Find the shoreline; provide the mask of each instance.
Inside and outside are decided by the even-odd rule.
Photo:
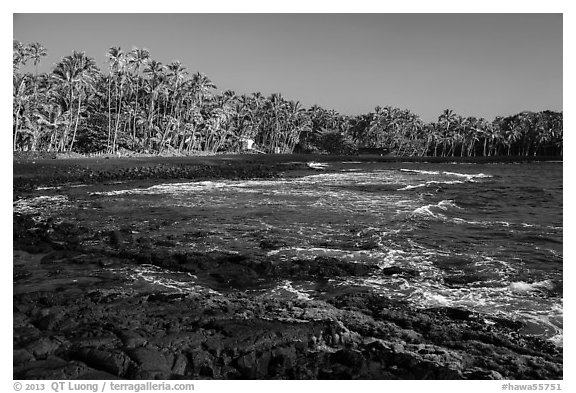
[[[169,225],[142,211],[142,216],[119,221],[112,230],[81,226],[73,221],[43,220],[26,214],[13,213],[14,285],[14,330],[13,375],[15,379],[475,379],[563,379],[563,349],[541,338],[520,333],[525,326],[518,321],[489,317],[462,309],[447,307],[418,309],[400,301],[392,301],[361,287],[351,287],[310,300],[295,297],[275,298],[257,291],[262,288],[298,280],[317,282],[334,277],[367,276],[374,267],[359,266],[353,262],[323,257],[280,265],[224,251],[198,252],[178,250],[179,237],[167,239],[164,229]],[[259,158],[251,155],[184,158],[152,158],[43,160],[14,163],[14,199],[37,194],[37,185],[59,185],[77,181],[104,182],[122,180],[153,182],[159,179],[271,178],[319,173],[307,167],[307,161],[325,161],[325,156],[292,156]],[[199,285],[183,291],[169,281],[193,274]],[[133,233],[129,221],[145,219],[150,221],[145,232]],[[211,228],[194,227],[190,221],[190,239],[205,237]],[[269,240],[259,245],[266,252],[283,246]],[[414,272],[394,269],[389,272],[409,278]],[[327,156],[334,162],[342,160],[342,156]],[[361,161],[356,157],[346,156],[349,161]],[[360,157],[372,163],[375,157]],[[163,276],[165,283],[153,280]]]
[[[65,183],[97,183],[107,181],[131,180],[172,179],[189,179],[194,180],[272,178],[293,175],[297,176],[312,170],[307,166],[308,162],[329,162],[422,163],[457,163],[470,164],[553,162],[562,162],[562,157],[533,156],[465,157],[409,157],[366,155],[353,156],[345,155],[322,155],[300,154],[281,155],[229,154],[171,157],[154,156],[101,158],[97,157],[67,158],[62,159],[13,157],[13,179],[14,191],[30,191],[33,186],[53,186]]]

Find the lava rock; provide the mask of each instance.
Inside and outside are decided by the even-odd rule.
[[[114,375],[121,377],[125,375],[129,368],[134,366],[134,362],[123,352],[116,350],[103,350],[97,349],[83,348],[76,351],[72,351],[70,354],[73,358],[79,360],[96,369],[105,371]]]
[[[129,351],[129,355],[139,366],[142,370],[151,371],[170,372],[174,361],[174,355],[170,354],[164,354],[157,350],[149,348],[139,347]]]

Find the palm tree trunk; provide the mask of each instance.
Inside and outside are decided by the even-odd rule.
[[[56,127],[55,127],[50,138],[50,141],[48,147],[48,152],[51,152],[56,139],[57,129]]]
[[[139,79],[137,75],[136,93],[135,112],[134,117],[133,132],[132,139],[133,145],[132,149],[135,149],[136,139],[137,125],[136,118],[138,114],[138,107],[139,101],[138,103],[139,97]]]
[[[20,110],[21,106],[19,102],[16,114],[15,127],[14,137],[13,144],[13,150],[16,151],[17,145],[17,141],[20,122]]]
[[[118,85],[117,88],[117,97],[118,103],[116,119],[112,149],[112,153],[115,153],[116,149],[116,146],[118,130],[120,121],[120,116],[122,109],[122,92],[123,84],[121,81],[120,86],[118,91]]]
[[[109,78],[108,89],[108,129],[107,146],[107,150],[110,151],[111,131],[111,83],[112,79],[110,74]]]
[[[76,118],[72,140],[70,145],[69,150],[71,153],[74,144],[78,126],[79,122],[80,113],[81,101],[81,94],[79,91],[78,98],[78,106]]]
[[[155,108],[154,107],[154,92],[152,89],[151,96],[149,106],[148,116],[147,127],[148,128],[145,132],[145,142],[147,149],[150,149],[150,134],[152,129],[153,131],[153,121]]]
[[[62,152],[65,151],[65,146],[66,146],[69,133],[73,120],[73,113],[72,109],[73,105],[73,88],[71,85],[70,90],[70,106],[69,110],[70,114],[69,116],[69,120],[64,131],[64,135],[63,135],[58,147],[58,151]]]

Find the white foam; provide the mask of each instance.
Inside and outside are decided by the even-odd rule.
[[[417,173],[426,174],[437,175],[441,173],[438,171],[431,171],[421,170],[407,169],[401,168],[400,171],[405,172]]]
[[[63,195],[55,195],[53,196],[40,196],[31,198],[27,198],[18,200],[13,203],[13,210],[15,213],[28,214],[42,216],[49,215],[53,213],[64,209],[69,206],[69,200],[67,196]]]
[[[446,216],[442,214],[438,213],[435,213],[430,209],[437,206],[433,204],[429,204],[418,208],[413,211],[413,214],[422,216],[426,216],[434,218],[444,220],[442,219],[446,219]]]
[[[459,180],[445,181],[431,180],[433,181],[429,181],[415,185],[409,185],[399,189],[397,189],[397,191],[401,191],[408,190],[416,188],[426,187],[432,185],[447,185],[458,184],[462,184],[465,182]]]
[[[549,340],[556,345],[562,346],[563,307],[556,298],[547,298],[528,296],[530,292],[544,288],[551,289],[552,281],[546,280],[530,284],[523,282],[513,282],[506,286],[501,283],[506,281],[506,276],[493,280],[492,284],[485,282],[481,285],[454,288],[448,287],[443,283],[442,274],[436,271],[435,274],[422,274],[421,268],[426,265],[425,260],[417,264],[414,259],[413,264],[419,266],[421,272],[419,276],[408,279],[398,276],[387,277],[373,276],[366,278],[350,277],[338,286],[347,286],[351,285],[366,286],[388,298],[407,301],[417,308],[450,307],[461,308],[486,315],[487,323],[491,323],[491,316],[523,321],[529,326],[525,333],[539,335]],[[415,257],[414,253],[408,253],[407,257]],[[396,260],[395,264],[407,262]],[[518,291],[511,291],[513,287]]]
[[[423,183],[415,185],[408,185],[404,187],[397,189],[397,191],[403,191],[413,189],[420,188],[424,187],[428,185],[428,181],[427,183]]]
[[[39,191],[49,190],[56,189],[61,189],[61,187],[37,187],[36,190]]]
[[[556,334],[550,338],[549,339],[553,344],[559,347],[562,347],[563,345],[563,333],[559,333],[557,334]]]
[[[480,221],[474,221],[466,220],[459,218],[454,218],[451,220],[455,223],[460,224],[481,225],[482,225],[486,222]]]
[[[90,193],[90,195],[102,195],[111,196],[128,194],[129,195],[140,195],[163,194],[176,194],[197,191],[211,191],[217,189],[227,188],[231,186],[227,182],[217,181],[200,181],[198,182],[172,183],[160,184],[145,188],[139,188]],[[237,185],[241,186],[244,184],[239,184]]]
[[[438,212],[434,212],[432,209],[436,208],[447,212],[449,208],[453,208],[460,209],[452,200],[443,200],[435,204],[429,204],[415,209],[412,213],[413,214],[422,216],[435,218],[436,219],[445,220],[448,218],[443,214]]]
[[[390,249],[383,260],[377,264],[381,268],[389,267],[390,266],[395,265],[397,261],[405,259],[405,258],[407,254],[404,250],[398,249]]]
[[[523,281],[513,282],[508,286],[511,291],[517,293],[524,293],[541,291],[543,289],[549,290],[553,289],[554,285],[551,280],[538,281],[540,282],[528,283]]]
[[[490,178],[493,176],[482,173],[474,174],[469,174],[453,172],[444,171],[443,174],[454,176],[465,177],[466,179],[471,180],[475,178]]]
[[[155,286],[159,286],[178,293],[197,293],[202,292],[206,293],[219,294],[218,292],[200,285],[196,283],[197,277],[191,273],[175,272],[158,267],[154,265],[145,264],[141,265],[109,269],[111,271],[125,275],[135,282],[140,281],[144,281]]]
[[[375,260],[384,260],[388,257],[386,251],[374,250],[345,250],[333,248],[321,247],[283,247],[276,250],[272,250],[267,253],[267,256],[276,256],[283,260],[306,259],[313,259],[319,256],[336,258],[346,260],[351,263],[356,263],[360,264],[365,263],[369,263]]]
[[[437,206],[442,209],[444,210],[448,210],[448,208],[452,208],[461,209],[460,207],[455,204],[453,200],[443,200],[439,202],[438,202]]]
[[[314,162],[307,162],[307,166],[313,169],[316,169],[323,170],[330,165],[326,164],[328,163]]]
[[[296,296],[298,300],[303,300],[308,301],[312,300],[309,294],[308,294],[302,290],[297,289],[293,287],[293,285],[292,281],[287,280],[282,283],[283,284],[278,285],[276,289],[272,292],[284,291],[288,292]]]

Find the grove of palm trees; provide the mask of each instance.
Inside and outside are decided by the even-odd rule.
[[[481,118],[461,116],[448,109],[442,112],[436,121],[427,123],[411,111],[389,106],[377,106],[372,112],[352,116],[344,115],[316,106],[304,109],[299,102],[285,99],[280,93],[265,97],[259,93],[237,95],[229,89],[218,94],[216,86],[207,76],[199,72],[191,73],[178,60],[165,65],[153,59],[148,50],[135,48],[128,52],[114,46],[107,52],[108,70],[100,70],[93,58],[76,51],[60,60],[49,73],[38,73],[38,65],[48,52],[40,43],[24,44],[14,40],[13,51],[13,151],[100,153],[133,152],[155,154],[191,154],[242,151],[245,140],[253,140],[259,150],[269,153],[307,152],[312,153],[355,154],[359,148],[382,148],[400,156],[466,157],[507,156],[562,156],[563,113],[554,111],[524,112],[504,117],[497,117],[491,121]],[[27,65],[33,65],[34,72],[22,72]]]

